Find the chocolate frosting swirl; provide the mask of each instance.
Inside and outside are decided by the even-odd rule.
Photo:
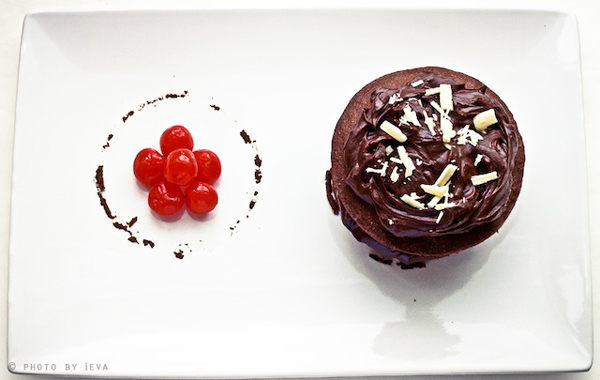
[[[345,182],[358,197],[374,207],[380,225],[396,237],[428,237],[464,233],[478,226],[493,222],[501,216],[511,190],[511,174],[519,146],[517,127],[505,105],[486,94],[486,87],[470,88],[450,78],[434,73],[423,73],[418,75],[402,88],[381,88],[372,94],[369,108],[365,109],[358,123],[346,143],[344,160],[348,169]],[[455,131],[469,124],[473,130],[473,117],[479,113],[494,108],[498,122],[482,133],[483,139],[474,146],[468,142],[464,145],[457,145],[457,136],[448,143],[449,149],[444,145],[439,127],[439,117],[435,124],[436,135],[432,135],[425,123],[423,110],[430,116],[439,113],[431,106],[430,101],[439,102],[439,95],[425,95],[425,89],[437,87],[441,84],[450,84],[452,88],[454,109],[449,115]],[[458,167],[450,182],[450,200],[457,206],[445,209],[438,223],[440,211],[430,208],[420,210],[412,207],[400,200],[401,195],[415,193],[422,197],[419,201],[427,203],[432,197],[421,190],[420,184],[433,184],[447,165],[452,163]],[[397,157],[396,148],[400,143],[379,128],[384,119],[399,127],[408,139],[402,144],[413,162],[421,162],[410,177],[404,178],[404,167],[390,161],[384,149],[389,145],[395,150],[390,157]],[[416,112],[420,126],[401,124],[400,119],[407,104]],[[498,179],[474,187],[471,176],[497,171]],[[384,177],[377,173],[367,173],[366,168],[381,168],[384,161],[389,161],[389,167]],[[400,179],[393,183],[389,176],[394,166],[398,166]],[[473,162],[479,153],[484,157],[476,167]],[[404,100],[390,104],[391,96],[398,96]],[[423,79],[423,84],[415,88],[410,83]]]

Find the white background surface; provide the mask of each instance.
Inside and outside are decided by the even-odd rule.
[[[14,107],[18,62],[18,52],[22,18],[26,12],[46,10],[119,9],[138,9],[195,8],[209,3],[175,2],[164,3],[156,2],[129,2],[125,3],[103,2],[45,2],[23,1],[18,3],[8,2],[0,3],[0,48],[2,52],[0,66],[0,89],[0,134],[1,154],[3,154],[0,166],[0,208],[4,217],[0,221],[0,246],[2,250],[2,269],[4,274],[6,269],[6,256],[8,220],[12,136],[14,121]],[[584,98],[586,114],[588,145],[588,163],[589,167],[591,227],[592,237],[591,243],[593,260],[596,254],[597,244],[594,234],[597,218],[598,197],[593,197],[599,184],[592,174],[597,172],[597,154],[590,143],[599,134],[595,130],[590,111],[597,108],[600,93],[589,84],[599,82],[600,56],[597,50],[599,36],[595,18],[597,11],[591,3],[578,2],[576,7],[562,9],[570,10],[576,13],[580,22],[584,87]],[[598,378],[598,370],[585,374],[549,375],[538,378]],[[3,379],[12,377],[6,370],[5,353],[0,351],[0,371]],[[2,318],[5,319],[5,306],[6,282],[3,282],[0,291],[2,298]],[[541,2],[529,2],[519,7],[535,8],[542,7]],[[598,265],[594,259],[594,275],[599,276]],[[429,3],[429,7],[439,6],[443,3]],[[458,4],[444,3],[448,7],[458,7]],[[4,341],[5,332],[3,327],[0,336]],[[477,3],[472,2],[464,5],[477,6]],[[596,277],[594,289],[598,289]],[[511,4],[504,2],[505,7]]]
[[[61,363],[81,363],[92,359],[107,363],[106,376],[273,376],[441,373],[581,370],[590,366],[591,352],[587,200],[553,203],[557,197],[546,189],[547,179],[561,173],[563,194],[578,194],[586,185],[579,52],[575,18],[546,11],[357,10],[43,13],[30,15],[25,25],[20,66],[13,162],[9,283],[9,357],[17,372],[28,372],[25,363],[56,362],[57,368],[45,373],[90,375],[85,369],[66,370]],[[323,172],[329,165],[331,130],[351,93],[377,75],[404,67],[421,66],[431,62],[470,73],[500,92],[522,127],[528,167],[517,207],[498,234],[468,253],[429,263],[427,269],[403,272],[374,263],[331,212],[323,195]],[[220,154],[224,169],[217,186],[221,203],[204,224],[185,216],[173,224],[150,217],[145,195],[122,160],[145,146],[153,146],[162,129],[173,121],[189,126],[198,146],[207,146]],[[133,232],[156,242],[155,250],[133,245],[107,224],[95,197],[91,176],[99,162],[104,165],[105,196],[122,224],[139,215]],[[174,90],[183,85],[189,96],[135,112],[124,126],[120,116],[142,95]],[[253,174],[253,150],[239,138],[239,127],[249,131],[263,160],[263,181],[257,187]],[[426,23],[437,26],[419,32],[420,44],[411,46],[412,55],[388,47],[398,44],[397,36],[411,36]],[[466,25],[479,32],[468,37],[475,48],[456,54],[455,43],[464,37]],[[185,241],[195,251],[182,262],[169,254]],[[243,217],[256,185],[258,203],[247,220]],[[535,83],[538,92],[534,98],[515,83]],[[108,132],[116,133],[107,150],[97,151]],[[566,158],[550,165],[546,162],[560,150]],[[563,130],[566,124],[573,130],[566,145]],[[238,218],[243,221],[232,236],[229,228]],[[315,89],[328,97],[314,102]],[[33,172],[40,162],[52,170]],[[218,113],[208,106],[213,100],[222,108]],[[50,184],[40,198],[37,185]],[[305,131],[312,139],[298,139],[298,131]],[[539,220],[553,220],[539,229]],[[505,39],[491,44],[501,32]]]

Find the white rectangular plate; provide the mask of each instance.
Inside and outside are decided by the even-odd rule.
[[[577,26],[574,16],[551,12],[517,11],[332,10],[328,11],[222,11],[123,13],[35,14],[26,18],[21,54],[16,125],[10,245],[9,366],[14,372],[113,376],[200,377],[311,376],[476,373],[585,370],[591,365],[592,343],[585,156]],[[524,139],[527,158],[522,192],[514,211],[500,233],[471,251],[429,264],[427,269],[403,271],[374,262],[331,212],[325,197],[324,174],[329,165],[330,143],[334,125],[351,96],[366,83],[388,72],[426,65],[443,66],[472,75],[494,89],[513,111]],[[134,156],[144,146],[158,147],[160,132],[174,123],[188,126],[196,138],[196,146],[217,151],[223,162],[223,175],[217,187],[221,201],[211,217],[198,221],[186,214],[173,223],[153,217],[146,204],[146,191],[137,185],[130,170]],[[104,165],[105,196],[120,223],[139,217],[131,230],[138,239],[151,238],[157,245],[153,249],[129,242],[127,233],[114,228],[99,204],[94,178],[98,165]],[[254,154],[262,156],[262,183],[254,183]],[[185,98],[166,98],[142,107],[143,102],[188,91]],[[246,145],[240,136],[242,128],[257,142]],[[185,256],[181,261],[172,254],[181,248]],[[110,148],[101,148],[111,133]],[[125,123],[121,117],[134,110]],[[249,201],[258,201],[250,212]]]

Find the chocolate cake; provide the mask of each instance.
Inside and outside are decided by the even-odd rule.
[[[499,230],[513,208],[521,188],[525,158],[523,142],[512,114],[499,96],[478,80],[462,73],[439,67],[424,67],[391,73],[369,83],[353,97],[337,123],[332,140],[331,170],[327,175],[327,192],[335,213],[339,211],[344,224],[357,239],[375,250],[370,256],[384,264],[395,264],[404,268],[424,267],[427,261],[459,252],[480,243]]]

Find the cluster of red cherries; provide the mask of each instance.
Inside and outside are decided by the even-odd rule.
[[[150,188],[148,198],[149,207],[159,215],[167,216],[177,213],[185,203],[189,211],[198,214],[204,214],[213,210],[218,202],[218,196],[216,190],[211,186],[219,177],[221,173],[221,164],[217,155],[213,152],[205,149],[193,151],[194,142],[191,133],[183,126],[177,125],[169,128],[162,133],[160,140],[160,147],[162,154],[151,148],[142,149],[135,158],[133,166],[133,172],[138,181]]]

